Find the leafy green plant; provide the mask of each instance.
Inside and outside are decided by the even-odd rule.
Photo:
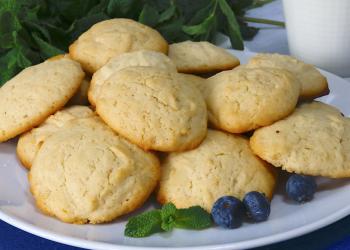
[[[171,43],[187,40],[212,40],[216,32],[221,32],[229,36],[233,49],[243,49],[243,39],[250,39],[257,33],[258,29],[247,25],[247,21],[256,22],[271,23],[271,21],[244,17],[246,9],[260,6],[272,0],[198,0],[194,1],[186,0],[58,0],[0,0],[0,68],[0,86],[24,68],[42,61],[55,55],[67,52],[68,46],[82,33],[94,24],[100,21],[117,17],[130,18],[155,28]],[[280,25],[282,24],[272,21],[272,24]]]

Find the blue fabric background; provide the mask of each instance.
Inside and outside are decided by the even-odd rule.
[[[263,247],[257,248],[254,250],[289,250],[293,249],[300,250],[320,250],[324,249],[331,250],[350,250],[350,215],[344,219],[326,227],[309,234],[290,240],[283,242]],[[77,248],[57,243],[32,235],[14,227],[0,220],[0,250],[79,250],[82,248]]]

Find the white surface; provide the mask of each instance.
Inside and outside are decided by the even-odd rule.
[[[123,237],[123,231],[127,218],[125,217],[109,224],[99,225],[74,225],[66,224],[42,214],[35,208],[33,199],[28,189],[27,172],[19,163],[15,154],[16,140],[0,144],[0,219],[24,230],[48,239],[80,247],[98,249],[135,249],[181,247],[185,249],[236,249],[249,248],[264,245],[298,236],[325,226],[350,214],[349,194],[350,190],[350,179],[333,180],[318,178],[319,188],[313,201],[302,205],[293,204],[285,200],[283,190],[278,190],[272,201],[271,215],[268,221],[257,224],[245,223],[241,228],[233,230],[227,230],[215,227],[201,231],[174,230],[170,233],[164,233],[145,238],[137,239]],[[327,77],[330,84],[331,94],[321,100],[339,107],[345,115],[350,115],[350,108],[348,94],[350,90],[350,84],[342,79],[329,73],[323,72]],[[234,52],[244,63],[247,59],[248,53]],[[155,203],[149,202],[143,209],[154,207]]]
[[[350,0],[345,0],[284,0],[283,2],[290,53],[294,56],[308,63],[316,65],[321,68],[342,76],[350,76]]]
[[[270,25],[265,24],[249,23],[250,25],[255,27],[259,27],[260,29],[256,36],[250,41],[245,41],[244,44],[250,51],[257,52],[273,52],[283,54],[289,54],[288,44],[287,39],[286,30],[281,27]],[[281,0],[277,0],[258,8],[249,10],[246,14],[246,16],[251,17],[268,19],[278,21],[284,21],[283,9]]]

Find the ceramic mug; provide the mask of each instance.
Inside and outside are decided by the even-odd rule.
[[[350,0],[283,0],[283,4],[285,17],[289,48],[292,55],[308,63],[313,64],[321,68],[345,77],[350,77]]]

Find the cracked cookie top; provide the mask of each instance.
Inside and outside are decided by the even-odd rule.
[[[36,156],[29,174],[30,187],[38,207],[45,213],[56,217],[65,222],[81,224],[86,223],[98,223],[107,222],[132,211],[141,206],[154,189],[158,181],[160,172],[158,159],[152,153],[146,152],[117,135],[96,116],[84,119],[77,119],[69,121],[64,130],[60,130],[45,140]]]
[[[127,52],[141,50],[141,49],[157,51],[167,54],[168,44],[158,31],[147,26],[130,19],[118,18],[98,22],[80,36],[69,48],[69,53],[72,58],[80,63],[84,69],[91,74],[95,72],[108,62],[112,58]]]
[[[162,203],[173,202],[177,208],[185,208],[195,205],[199,205],[210,212],[213,204],[217,199],[225,195],[231,195],[236,197],[242,199],[247,192],[254,191],[265,193],[271,200],[276,180],[274,171],[268,164],[253,154],[249,146],[248,139],[241,136],[213,130],[209,130],[206,138],[198,148],[188,151],[169,154],[162,162],[162,172],[159,191],[157,197],[158,201]]]
[[[277,167],[280,167],[286,171],[301,174],[339,178],[346,177],[350,177],[350,119],[342,116],[339,110],[329,105],[319,102],[301,104],[290,116],[269,126],[261,128],[255,131],[250,141],[251,147],[255,154]]]
[[[107,124],[114,130],[142,148],[163,151],[179,151],[194,148],[204,139],[207,131],[207,112],[205,102],[199,90],[192,84],[187,82],[186,78],[177,73],[158,68],[146,67],[129,67],[118,71],[111,75],[105,82],[96,101],[96,111]]]
[[[29,131],[25,133],[20,136],[18,141],[16,151],[17,151],[17,155],[21,162],[28,170],[31,166],[37,153],[45,140],[50,136],[60,130],[65,128],[69,121],[76,119],[82,119],[95,116],[97,115],[89,108],[85,106],[78,106],[72,106],[59,111],[52,115],[47,118],[40,126]]]
[[[233,133],[243,133],[257,128],[262,126],[266,126],[289,115],[294,110],[298,100],[300,92],[300,84],[293,76],[290,72],[284,70],[271,68],[248,69],[243,66],[236,69],[219,73],[207,80],[203,92],[207,103],[209,120],[214,127]]]

